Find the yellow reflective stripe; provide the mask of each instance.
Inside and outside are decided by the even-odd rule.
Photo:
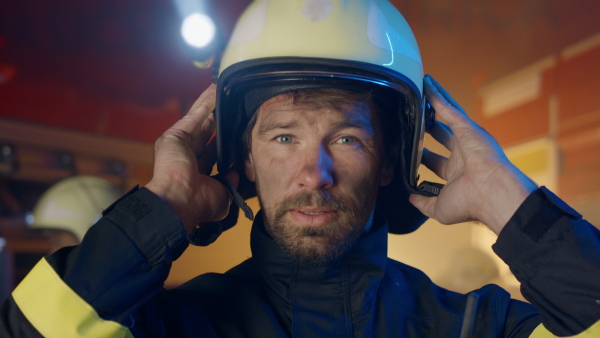
[[[574,336],[569,336],[572,338],[583,338],[581,337],[590,338],[600,338],[600,321],[598,321],[588,329]],[[558,337],[549,332],[541,323],[533,332],[530,336],[530,338],[551,338]]]
[[[33,326],[45,337],[133,337],[128,328],[123,326],[116,322],[103,320],[92,307],[77,295],[55,272],[44,257],[31,271],[12,293],[13,298],[21,311]]]

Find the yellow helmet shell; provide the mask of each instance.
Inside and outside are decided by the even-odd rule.
[[[402,74],[411,80],[422,94],[423,66],[417,42],[407,22],[394,6],[387,1],[376,0],[258,0],[252,3],[239,19],[221,61],[221,72],[230,66],[246,60],[265,58],[292,57],[320,58],[357,61],[381,66]]]

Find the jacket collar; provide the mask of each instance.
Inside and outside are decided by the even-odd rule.
[[[372,307],[379,284],[385,273],[387,258],[387,223],[383,217],[376,215],[371,232],[362,236],[344,256],[326,266],[317,266],[292,260],[264,230],[262,211],[255,220],[251,234],[251,246],[254,264],[265,290],[267,298],[283,317],[282,320],[291,326],[292,318],[294,323],[294,330],[307,330],[315,326],[324,326],[319,329],[344,332],[343,326],[351,325],[352,318],[366,314],[365,309]],[[302,334],[298,331],[293,331],[292,334]],[[360,310],[360,314],[355,311]]]

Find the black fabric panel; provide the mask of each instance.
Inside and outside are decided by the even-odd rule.
[[[136,196],[132,195],[133,196],[128,196],[120,203],[115,207],[116,210],[129,217],[134,222],[138,221],[152,211],[152,207]]]
[[[525,210],[529,212],[518,213],[515,218],[521,226],[522,231],[534,241],[539,242],[549,229],[556,222],[562,217],[568,217],[577,218],[581,216],[565,204],[547,189],[544,187],[533,192],[524,202],[521,207],[521,210]]]

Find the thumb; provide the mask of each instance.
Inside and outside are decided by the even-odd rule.
[[[417,194],[411,194],[409,197],[409,202],[421,212],[421,213],[430,218],[433,218],[433,209],[437,201],[437,196],[430,197]]]

